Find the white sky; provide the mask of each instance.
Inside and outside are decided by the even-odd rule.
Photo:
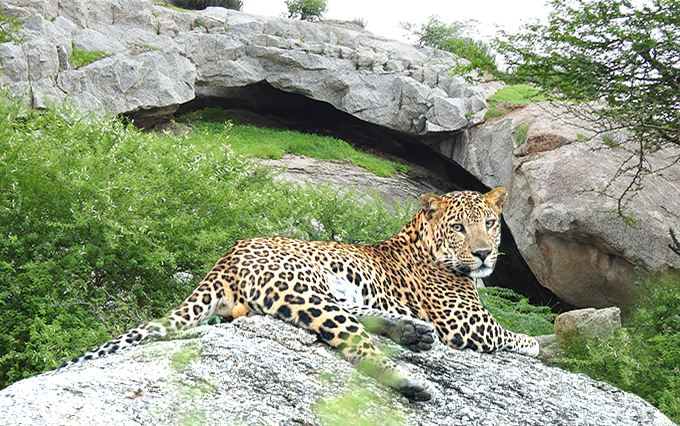
[[[428,22],[430,16],[437,15],[442,22],[449,24],[455,21],[474,19],[479,22],[478,32],[482,38],[491,37],[496,33],[495,24],[511,33],[516,32],[520,24],[538,19],[545,20],[550,9],[544,5],[545,0],[522,0],[516,1],[502,0],[345,0],[328,0],[328,8],[324,18],[343,20],[363,19],[367,24],[366,30],[378,35],[407,42],[407,32],[400,27],[399,22],[408,22],[419,25]],[[282,16],[287,10],[284,0],[243,0],[243,12],[260,15]]]

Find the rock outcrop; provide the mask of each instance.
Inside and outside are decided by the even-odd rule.
[[[659,174],[647,177],[644,190],[631,200],[629,211],[638,223],[632,226],[616,215],[616,199],[598,194],[606,187],[618,168],[631,153],[623,149],[607,146],[600,136],[595,137],[587,128],[550,104],[533,104],[492,122],[477,126],[435,145],[435,149],[462,165],[488,186],[505,185],[509,191],[509,197],[504,206],[504,217],[524,258],[540,282],[565,301],[578,307],[627,306],[635,292],[636,266],[648,271],[662,271],[669,268],[680,268],[680,258],[668,248],[669,228],[680,230],[680,198],[670,194],[680,194],[680,165],[676,163]],[[679,149],[668,149],[647,155],[646,160],[654,167],[666,166],[680,155]],[[625,175],[609,188],[609,194],[620,194],[628,182]],[[527,130],[526,141],[515,141],[519,125]]]
[[[71,96],[80,108],[104,108],[115,114],[173,107],[193,99],[197,91],[210,92],[211,88],[231,88],[266,83],[277,89],[325,102],[364,121],[414,135],[458,130],[482,119],[487,90],[480,86],[471,86],[458,76],[449,76],[447,71],[458,60],[451,54],[429,48],[419,48],[395,41],[326,24],[252,15],[222,8],[209,8],[203,11],[181,11],[153,4],[151,0],[64,1],[54,0],[29,0],[18,6],[2,1],[3,12],[25,19],[23,43],[6,43],[0,46],[0,56],[5,68],[1,78],[15,93],[29,95],[32,107],[43,108],[50,98],[61,100]],[[76,69],[68,60],[74,47],[81,50],[105,52],[108,56]]]
[[[401,363],[431,381],[436,389],[435,398],[430,402],[409,404],[407,400],[355,371],[350,365],[309,333],[270,317],[242,317],[229,324],[199,327],[193,331],[202,337],[153,343],[128,349],[114,355],[19,381],[0,392],[0,423],[11,425],[105,425],[234,424],[251,425],[274,424],[284,425],[355,424],[395,425],[591,425],[602,426],[673,425],[671,421],[656,409],[638,397],[589,378],[544,365],[537,360],[509,353],[487,354],[454,350],[439,344],[429,353],[413,353],[382,340]]]

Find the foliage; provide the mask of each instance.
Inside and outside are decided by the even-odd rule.
[[[72,53],[67,60],[72,63],[78,67],[82,67],[91,63],[98,60],[111,55],[111,53],[107,53],[102,51],[88,51],[77,48],[76,43],[72,41]]]
[[[319,159],[335,159],[345,161],[362,167],[379,176],[387,177],[397,173],[407,173],[409,168],[398,162],[385,160],[365,153],[359,152],[346,142],[335,138],[301,133],[288,130],[272,129],[232,123],[257,121],[257,115],[246,111],[238,110],[224,110],[216,108],[208,108],[197,113],[203,119],[193,124],[196,131],[188,137],[192,141],[199,141],[204,138],[228,137],[231,148],[238,154],[260,158],[270,158],[277,159],[288,153],[307,156]],[[187,116],[179,120],[186,121],[192,118]]]
[[[641,278],[642,296],[625,329],[620,330],[614,337],[608,340],[594,340],[575,342],[566,350],[564,356],[557,362],[565,369],[585,374],[595,379],[605,381],[619,388],[636,394],[657,407],[675,422],[680,422],[680,329],[680,273],[676,272],[653,277]]]
[[[418,44],[432,47],[450,52],[468,61],[467,63],[460,63],[453,67],[454,74],[467,74],[474,70],[480,70],[495,74],[497,70],[495,62],[495,55],[488,44],[474,38],[469,34],[474,34],[475,20],[455,21],[450,24],[445,24],[436,16],[432,16],[428,22],[419,26],[409,23],[402,23],[403,27],[417,37]]]
[[[669,145],[680,145],[680,11],[680,3],[673,0],[651,0],[647,2],[633,2],[629,0],[550,0],[552,10],[547,25],[538,24],[525,25],[519,34],[509,35],[503,32],[497,41],[497,48],[504,56],[509,68],[508,80],[512,82],[527,82],[542,88],[554,99],[568,99],[566,106],[571,108],[571,112],[589,121],[599,133],[615,131],[627,135],[628,140],[619,145],[629,148],[629,155],[611,181],[624,177],[630,181],[621,194],[617,195],[619,214],[623,213],[632,196],[642,189],[644,176],[669,166],[669,164],[651,165],[646,155]],[[671,161],[675,165],[680,159],[675,156]],[[611,184],[604,192],[610,191]]]
[[[289,18],[298,18],[301,20],[314,21],[320,19],[327,10],[327,0],[284,0],[289,13]]]
[[[368,23],[365,19],[361,18],[354,18],[351,22],[356,25],[362,28],[367,28],[365,27],[369,24]]]
[[[237,239],[267,234],[306,238],[339,239],[352,243],[375,243],[391,236],[410,219],[412,211],[388,211],[381,203],[360,201],[352,195],[322,187],[305,189],[273,180],[272,174],[233,152],[227,145],[229,135],[222,133],[191,140],[186,137],[162,137],[142,133],[110,117],[79,114],[67,106],[37,112],[0,98],[0,320],[0,388],[20,379],[51,368],[144,321],[162,316],[168,309],[182,301],[212,265]]]
[[[5,15],[0,12],[0,43],[3,43],[13,41],[20,43],[22,39],[19,28],[23,21],[17,17]]]
[[[478,291],[481,299],[487,309],[491,312],[502,327],[515,332],[534,336],[538,335],[551,334],[553,331],[553,323],[556,316],[548,306],[538,306],[530,305],[527,298],[507,288],[493,287],[478,288]]]
[[[169,0],[170,4],[176,7],[189,10],[202,10],[208,7],[221,7],[229,9],[238,10],[242,10],[243,2],[240,0]]]

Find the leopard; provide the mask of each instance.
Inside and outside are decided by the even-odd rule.
[[[503,350],[534,357],[539,355],[539,343],[532,337],[504,329],[481,302],[475,283],[476,279],[487,277],[494,270],[499,252],[502,207],[508,191],[500,186],[487,192],[455,191],[443,195],[425,194],[420,197],[420,209],[397,234],[383,242],[371,245],[357,245],[334,241],[310,241],[281,237],[261,237],[239,240],[212,268],[185,300],[162,319],[151,321],[131,329],[114,339],[63,364],[61,368],[113,353],[127,347],[167,337],[197,325],[215,316],[232,319],[247,315],[270,315],[316,334],[319,340],[338,350],[343,357],[369,375],[413,401],[428,401],[434,394],[432,384],[410,372],[380,350],[371,334],[382,335],[415,352],[429,351],[438,341],[456,349],[468,349],[485,353]]]

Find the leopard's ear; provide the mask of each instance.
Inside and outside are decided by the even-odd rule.
[[[507,197],[507,191],[503,186],[498,186],[489,192],[483,195],[483,197],[496,214],[500,215],[502,211],[503,204]]]
[[[436,223],[441,217],[443,213],[444,203],[443,197],[433,194],[425,194],[421,196],[421,201],[420,201],[422,209],[426,216],[429,221]]]

